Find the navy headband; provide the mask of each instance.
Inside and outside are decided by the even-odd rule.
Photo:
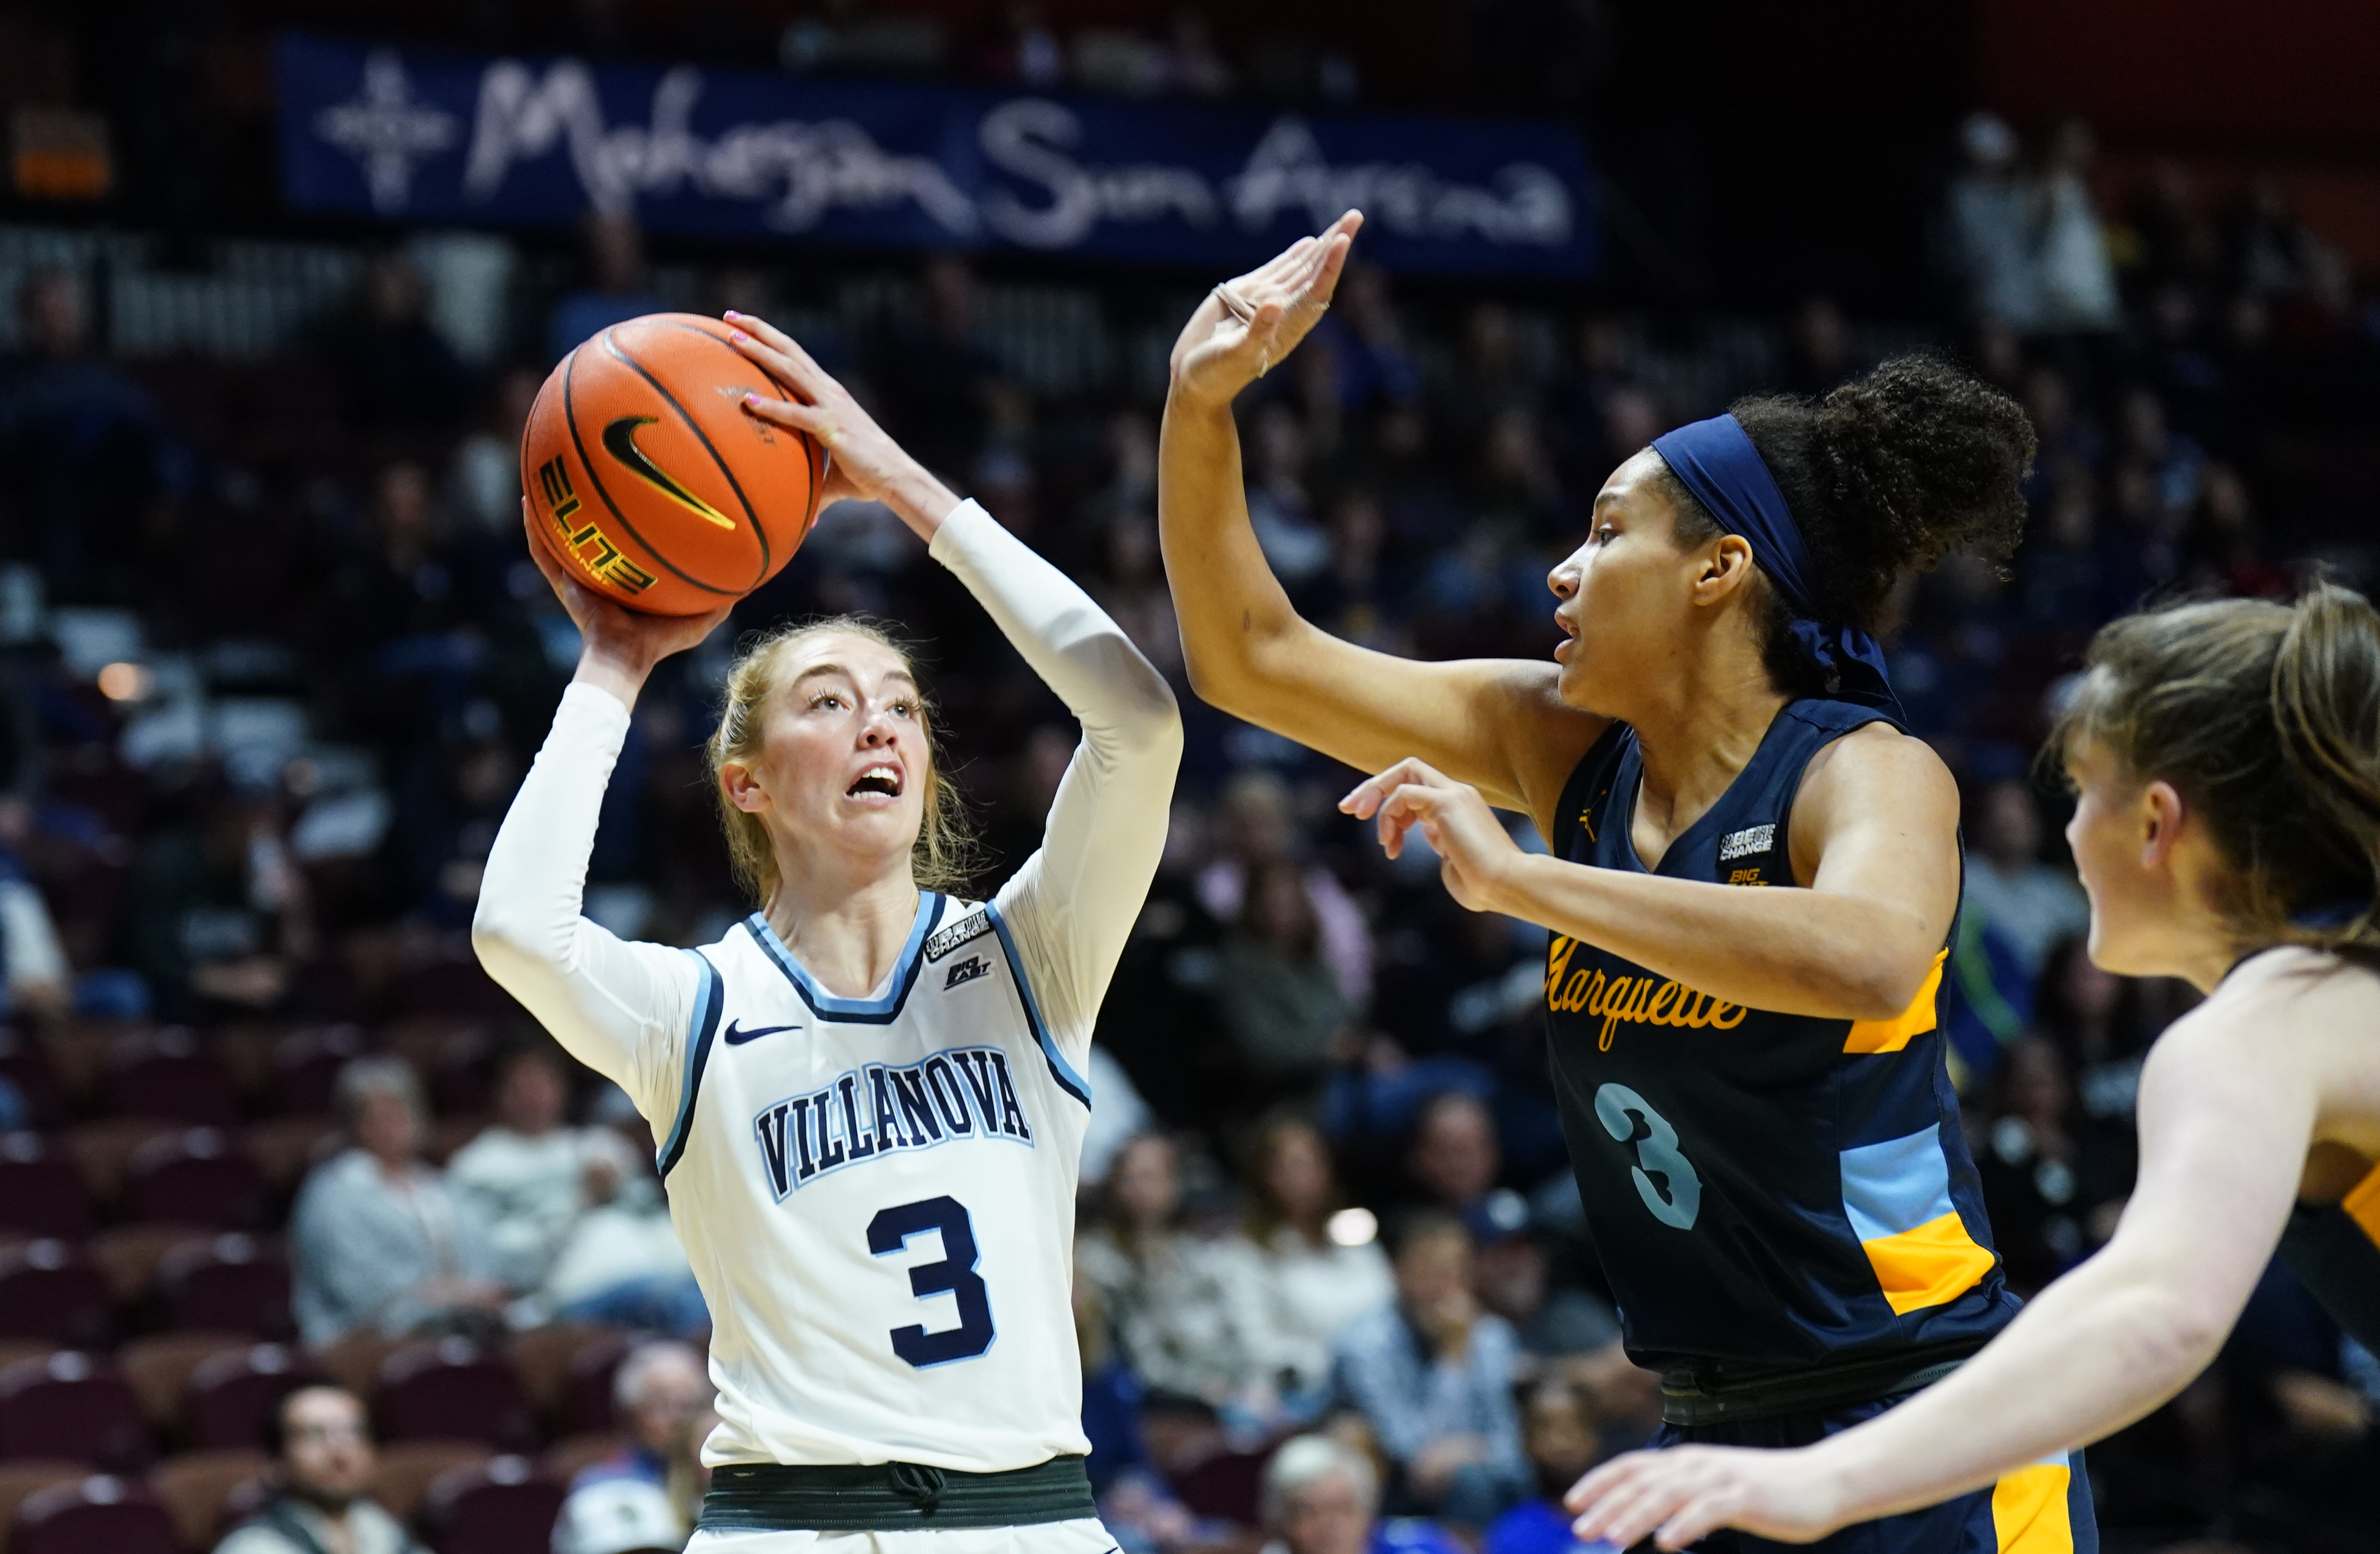
[[[1805,542],[1778,482],[1740,422],[1730,414],[1684,425],[1654,440],[1652,445],[1682,484],[1727,532],[1742,537],[1791,612],[1792,635],[1808,650],[1825,676],[1825,696],[1900,714],[1880,645],[1867,633],[1851,625],[1821,624],[1808,578],[1813,565]]]

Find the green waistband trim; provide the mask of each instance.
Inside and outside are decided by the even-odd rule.
[[[725,1464],[715,1469],[698,1526],[723,1530],[868,1532],[926,1528],[988,1528],[1031,1525],[1096,1517],[1098,1508],[1080,1456],[1063,1456],[1022,1469],[990,1473],[972,1473],[906,1463],[828,1466]]]

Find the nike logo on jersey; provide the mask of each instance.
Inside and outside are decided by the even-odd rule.
[[[971,956],[965,960],[954,964],[950,967],[944,985],[945,991],[965,982],[989,976],[990,966],[979,956]]]
[[[1023,1111],[1005,1051],[992,1047],[941,1050],[917,1063],[898,1067],[874,1063],[845,1072],[821,1089],[776,1102],[757,1114],[753,1123],[763,1172],[777,1201],[819,1177],[884,1154],[972,1139],[1002,1140],[1032,1147],[1035,1140]]]
[[[730,1019],[722,1038],[728,1046],[738,1045],[767,1036],[797,1027],[790,1025],[744,1029],[740,1028],[736,1021]]]
[[[637,428],[656,422],[657,417],[634,415],[617,418],[605,425],[601,437],[605,449],[619,462],[677,504],[714,525],[731,530],[736,528],[735,521],[698,497],[657,465],[633,440]]]

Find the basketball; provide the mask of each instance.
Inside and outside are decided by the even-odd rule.
[[[539,540],[580,581],[625,607],[655,615],[697,615],[741,599],[782,570],[813,524],[826,469],[826,453],[810,435],[754,418],[740,407],[747,392],[787,400],[794,394],[734,347],[728,324],[695,314],[650,314],[606,328],[573,349],[552,370],[536,396],[522,441],[521,474]]]

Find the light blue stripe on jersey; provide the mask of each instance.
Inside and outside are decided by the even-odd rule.
[[[1953,1212],[1947,1163],[1937,1123],[1906,1136],[1840,1151],[1841,1191],[1846,1212],[1859,1240],[1868,1242],[1903,1233]]]
[[[698,966],[698,983],[688,1035],[679,1103],[671,1131],[656,1158],[659,1173],[665,1178],[684,1151],[702,1077],[723,1006],[723,988],[718,974],[706,956],[696,951],[686,951]]]
[[[756,912],[745,920],[747,930],[789,979],[812,1012],[825,1018],[861,1023],[888,1023],[896,1016],[919,972],[922,944],[945,910],[947,899],[934,892],[921,892],[912,928],[901,953],[892,984],[882,997],[852,999],[832,996],[801,966],[761,914]]]
[[[1090,1085],[1065,1061],[1048,1031],[1015,948],[1008,927],[995,904],[986,903],[986,910],[997,934],[1022,1000],[1032,1032],[1060,1086],[1087,1108],[1092,1104]]]

